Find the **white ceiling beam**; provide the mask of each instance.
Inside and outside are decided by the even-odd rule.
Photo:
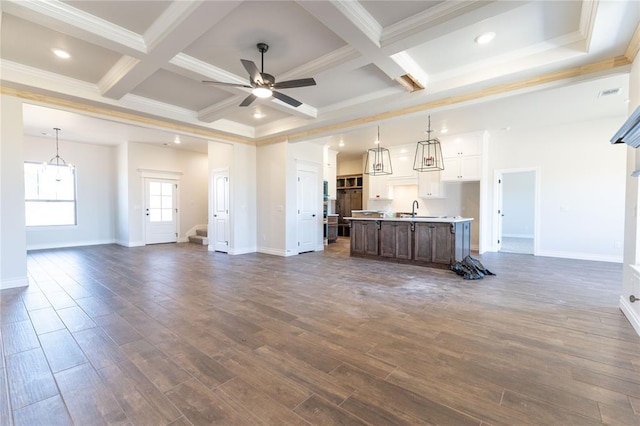
[[[225,118],[230,110],[237,108],[242,101],[244,96],[232,96],[222,101],[217,103],[206,107],[202,109],[197,112],[197,116],[198,120],[211,123],[217,120]]]
[[[137,56],[146,53],[146,45],[142,36],[134,32],[97,17],[58,0],[39,1],[35,0],[2,0],[2,9],[6,12],[26,20],[60,32],[125,55]]]
[[[382,35],[382,27],[363,7],[356,2],[339,0],[330,2],[318,1],[311,2],[307,1],[299,1],[298,4],[310,13],[327,27],[380,69],[392,80],[406,73],[390,57],[381,50],[380,39]]]
[[[177,1],[172,3],[147,31],[144,36],[147,47],[147,55],[140,58],[138,62],[123,72],[123,68],[117,65],[108,71],[99,83],[103,96],[118,99],[131,91],[160,68],[183,49],[187,47],[239,5],[241,1],[215,2],[206,1],[190,2]]]

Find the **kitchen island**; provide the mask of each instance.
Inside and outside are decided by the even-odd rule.
[[[455,261],[460,261],[470,253],[471,218],[453,217],[419,217],[376,218],[346,217],[350,222],[350,255],[411,264],[448,269]]]

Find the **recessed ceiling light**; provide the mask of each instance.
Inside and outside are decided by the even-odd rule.
[[[344,145],[344,141],[341,140],[338,145],[340,147],[344,147],[345,143]]]
[[[55,48],[53,48],[52,51],[57,57],[64,59],[68,59],[72,56],[69,53],[61,49]]]
[[[444,127],[442,129],[441,127],[440,133],[444,134],[448,132],[448,128]]]
[[[476,43],[481,45],[490,43],[496,36],[496,33],[492,32],[486,32],[477,36],[474,40]]]
[[[176,136],[174,140],[174,144],[180,144],[181,142],[180,137],[178,136]]]
[[[253,115],[253,117],[257,119],[261,119],[261,118],[265,117],[265,113],[264,115],[263,113],[259,111],[255,111]]]

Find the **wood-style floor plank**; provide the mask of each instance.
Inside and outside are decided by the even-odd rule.
[[[65,325],[60,319],[54,309],[50,307],[35,310],[30,312],[31,321],[36,332],[39,335],[59,330],[65,329]]]
[[[49,364],[51,371],[55,373],[86,363],[87,361],[81,349],[68,331],[64,329],[40,335],[39,337],[41,345]]]
[[[32,325],[31,321],[25,320],[27,321],[12,322],[7,324],[3,324],[2,327],[3,351],[7,356],[39,347],[39,342]]]
[[[60,426],[69,425],[73,425],[72,420],[67,411],[65,404],[60,396],[57,395],[35,403],[14,411],[13,416],[13,421],[16,426],[30,426],[43,424]]]
[[[58,394],[58,389],[41,348],[38,348],[7,356],[5,360],[7,380],[10,391],[10,400],[12,409],[17,410],[26,406],[43,400],[49,398]]]
[[[640,425],[640,340],[618,307],[622,267],[618,264],[489,252],[477,257],[497,275],[469,282],[448,271],[348,257],[348,240],[341,238],[323,251],[285,258],[255,253],[231,257],[194,244],[173,244],[128,248],[112,245],[34,251],[28,254],[30,287],[0,291],[0,423],[12,426],[19,424],[227,425],[336,424],[589,425]]]
[[[78,366],[56,373],[55,378],[68,410],[75,424],[128,424],[129,420],[111,393],[102,382],[94,368],[90,364],[86,363]]]

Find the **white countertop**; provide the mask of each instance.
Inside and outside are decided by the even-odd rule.
[[[370,218],[352,217],[346,217],[343,219],[350,220],[377,221],[386,221],[409,222],[424,222],[447,223],[455,223],[469,221],[473,221],[473,218],[466,218],[457,216],[445,217],[440,216],[434,217],[416,216],[418,217],[408,217],[404,218],[400,217]]]

